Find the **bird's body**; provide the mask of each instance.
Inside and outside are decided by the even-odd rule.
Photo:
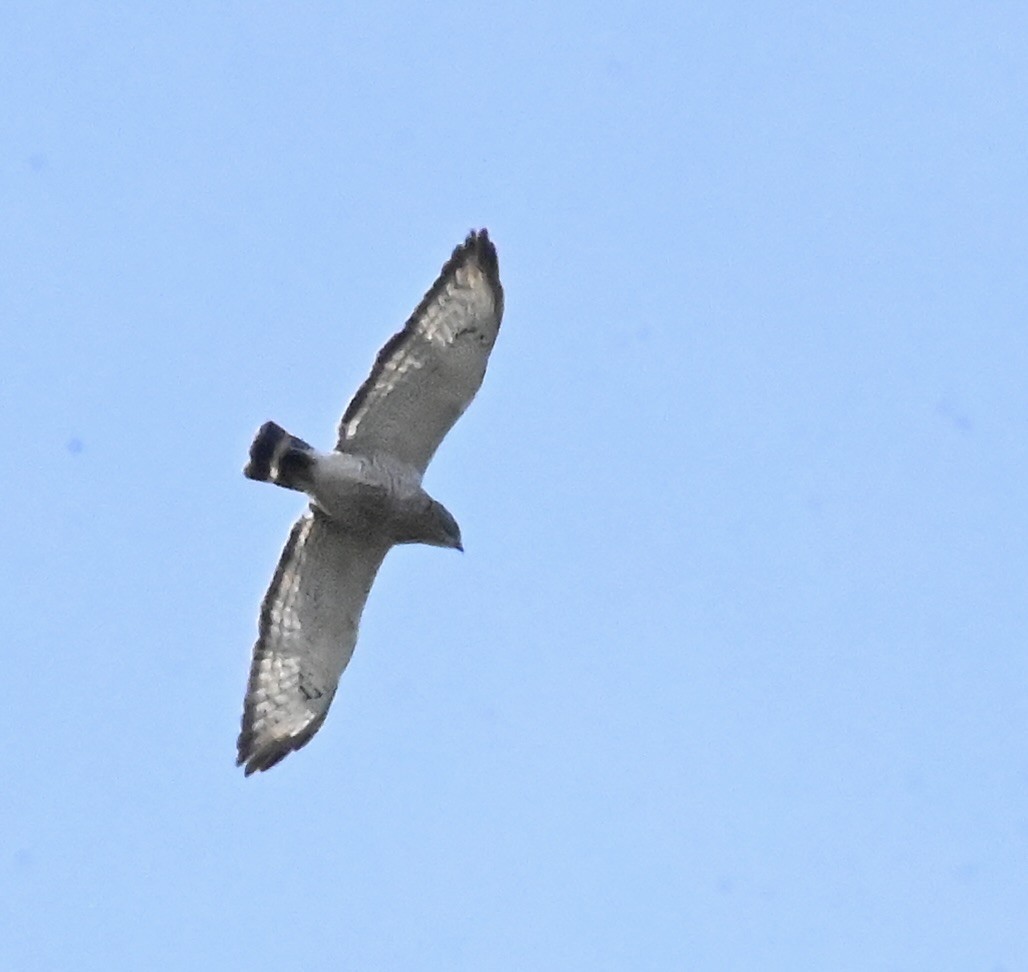
[[[267,481],[306,493],[315,507],[336,523],[343,524],[350,533],[387,540],[393,543],[418,542],[425,533],[424,521],[431,515],[433,501],[421,485],[422,476],[418,470],[385,454],[364,455],[337,451],[321,453],[269,422],[258,433],[252,451],[254,457],[243,472],[250,478]],[[267,472],[263,472],[262,455],[270,456]]]
[[[434,502],[421,485],[421,476],[414,470],[383,456],[360,456],[343,453],[329,453],[315,460],[310,495],[313,502],[333,520],[346,524],[351,532],[372,536],[379,535],[393,543],[427,542],[423,538],[430,535]]]
[[[422,474],[443,437],[470,402],[481,383],[502,315],[503,301],[495,250],[485,231],[471,234],[456,251],[408,322],[381,350],[372,372],[343,415],[336,450],[324,454],[270,421],[261,427],[253,443],[244,475],[308,494],[311,506],[294,526],[262,606],[238,745],[238,762],[250,772],[267,769],[309,740],[324,721],[340,676],[352,653],[363,607],[381,562],[394,544],[421,543],[463,550],[456,520],[422,488]]]

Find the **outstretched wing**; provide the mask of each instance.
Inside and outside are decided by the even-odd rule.
[[[381,350],[370,375],[358,391],[340,422],[338,451],[389,454],[423,472],[444,437],[469,404],[481,385],[502,318],[503,298],[495,249],[485,229],[472,233],[454,251],[439,276],[401,331],[394,335]]]
[[[322,725],[336,690],[338,681],[352,654],[362,611],[375,576],[388,549],[388,544],[366,540],[341,529],[313,507],[295,523],[261,608],[258,639],[255,645],[239,738],[237,766],[245,764],[245,775],[272,767],[289,753],[305,745]]]

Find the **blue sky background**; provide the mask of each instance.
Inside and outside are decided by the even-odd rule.
[[[0,445],[5,636],[0,879],[0,967],[7,969],[375,969],[1020,970],[1028,965],[1028,9],[1021,3],[420,5],[7,3],[0,32]],[[389,555],[365,613],[360,643],[323,732],[270,773],[245,780],[232,759],[258,606],[301,500],[240,476],[252,432],[269,417],[326,448],[347,400],[468,228],[485,225],[498,244],[508,310],[482,394],[437,455],[425,483],[461,521],[467,554],[407,547]]]

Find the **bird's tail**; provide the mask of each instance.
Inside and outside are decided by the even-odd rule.
[[[259,429],[250,448],[249,461],[243,471],[245,476],[254,480],[270,482],[289,489],[304,491],[311,485],[311,472],[316,456],[315,450],[306,442],[292,435],[275,423],[268,421]]]

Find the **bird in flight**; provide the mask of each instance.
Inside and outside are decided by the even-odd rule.
[[[310,506],[293,526],[261,608],[237,746],[237,763],[247,775],[268,769],[312,739],[325,720],[341,675],[354,651],[360,618],[374,578],[388,550],[397,543],[420,543],[462,550],[461,534],[454,517],[422,488],[422,476],[440,443],[478,391],[502,320],[503,296],[495,248],[485,229],[471,232],[446,263],[439,276],[401,330],[380,351],[371,372],[343,414],[334,451],[320,452],[271,421],[262,426],[252,443],[245,476],[307,494]]]

